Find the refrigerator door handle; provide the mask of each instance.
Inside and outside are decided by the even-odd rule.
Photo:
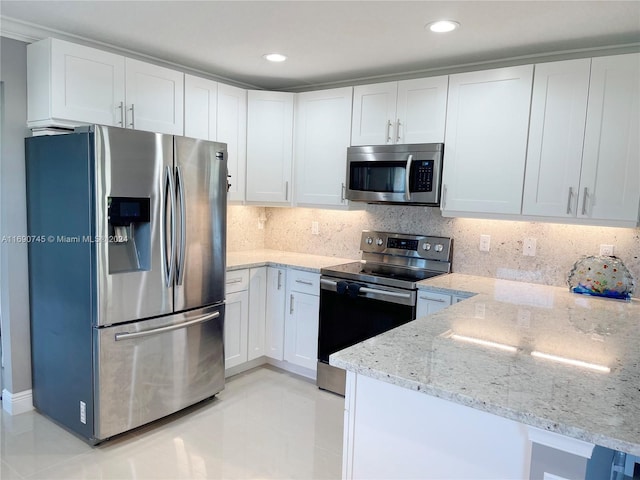
[[[175,220],[176,216],[175,197],[174,193],[175,191],[172,171],[172,167],[167,166],[165,170],[165,178],[164,199],[163,206],[165,218],[164,241],[164,245],[165,271],[166,271],[165,280],[167,288],[171,288],[173,281],[175,264],[176,236]],[[170,236],[171,244],[168,258],[166,249],[167,249],[166,226],[169,220],[171,224],[171,231]],[[170,200],[170,218],[167,218],[166,206],[167,196]]]
[[[115,341],[119,341],[143,337],[171,331],[184,328],[211,320],[220,316],[220,311],[215,312],[202,316],[193,320],[173,325],[137,332],[128,332],[120,333],[115,335]]]
[[[180,247],[176,270],[176,279],[177,285],[182,285],[184,277],[185,256],[186,244],[186,213],[183,174],[180,166],[177,166],[177,184],[176,186],[180,204]]]

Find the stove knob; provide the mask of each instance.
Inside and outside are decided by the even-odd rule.
[[[434,248],[436,252],[442,252],[444,247],[443,246],[442,244],[436,244]]]
[[[432,247],[430,243],[423,243],[422,248],[427,251],[429,251],[431,248]]]
[[[373,239],[370,237],[368,237],[366,238],[366,242],[368,245],[372,245],[373,243]]]
[[[382,246],[384,242],[382,238],[378,238],[376,239],[376,243],[378,246]]]

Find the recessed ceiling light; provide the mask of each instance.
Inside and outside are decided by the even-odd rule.
[[[268,53],[270,54],[266,54],[262,57],[271,62],[282,62],[286,60],[287,56],[282,54],[276,53]]]
[[[432,22],[426,25],[432,32],[439,33],[443,33],[450,32],[460,27],[460,24],[457,22],[449,20],[442,20],[440,21]]]

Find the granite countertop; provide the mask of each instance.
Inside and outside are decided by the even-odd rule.
[[[420,289],[472,297],[436,313],[417,320],[331,355],[330,364],[367,376],[514,420],[519,422],[635,455],[640,455],[640,300],[625,302],[573,294],[563,288],[457,274],[450,274],[421,282]],[[602,371],[539,357],[538,352],[606,368]],[[490,343],[468,343],[477,339]]]
[[[265,249],[238,252],[227,252],[227,271],[264,266],[287,267],[291,267],[316,273],[319,273],[321,268],[352,262],[355,260],[338,257],[333,257],[266,249]]]

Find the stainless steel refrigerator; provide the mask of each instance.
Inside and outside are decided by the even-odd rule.
[[[212,396],[224,389],[224,360],[223,347],[225,258],[226,254],[226,144],[98,125],[79,129],[69,134],[26,138],[26,148],[33,399],[36,409],[93,444],[170,414]]]

